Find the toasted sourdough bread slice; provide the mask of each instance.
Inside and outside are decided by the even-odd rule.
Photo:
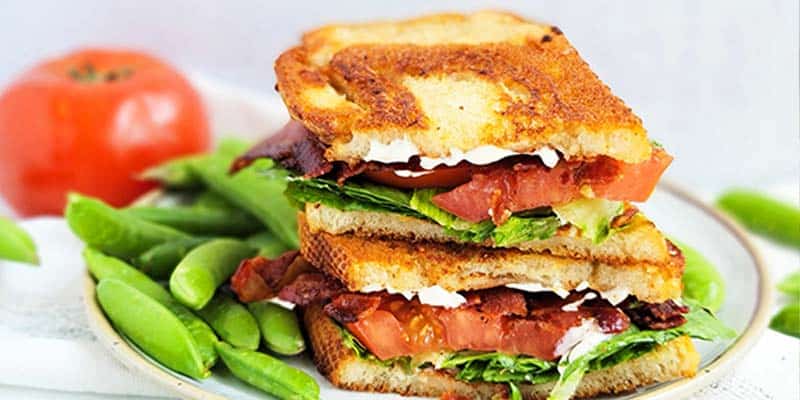
[[[304,320],[312,348],[314,361],[319,371],[338,387],[351,390],[398,393],[404,395],[438,397],[448,392],[474,399],[492,399],[494,395],[507,394],[507,385],[490,383],[470,383],[458,380],[446,373],[429,369],[409,371],[400,366],[389,367],[360,358],[343,344],[340,329],[327,317],[319,306],[311,306],[305,310]],[[695,376],[699,363],[699,356],[689,338],[685,336],[671,341],[638,358],[630,360],[604,370],[591,372],[584,376],[576,392],[576,397],[582,398],[630,391],[642,386],[681,378]],[[554,383],[546,383],[534,385],[519,385],[524,398],[530,400],[546,399]]]
[[[652,149],[640,119],[600,81],[558,28],[499,12],[479,12],[470,15],[440,14],[399,21],[327,26],[305,34],[300,45],[283,53],[276,62],[277,87],[293,118],[300,121],[329,146],[326,155],[327,159],[354,162],[361,160],[369,153],[372,139],[386,144],[399,140],[408,140],[422,157],[447,157],[455,149],[465,152],[485,145],[525,153],[547,146],[560,151],[567,158],[587,158],[604,155],[630,163],[640,162],[649,158]]]
[[[334,235],[322,231],[312,232],[303,213],[299,213],[298,220],[302,255],[310,263],[327,274],[339,279],[350,291],[366,291],[390,287],[399,291],[416,290],[437,285],[449,291],[474,290],[519,283],[537,283],[545,287],[572,290],[583,284],[602,293],[631,294],[643,301],[657,303],[672,299],[680,298],[682,289],[681,278],[684,260],[678,255],[674,256],[671,262],[658,265],[649,263],[615,264],[601,263],[590,259],[561,257],[547,254],[526,252],[516,249],[495,249],[461,245],[426,242],[415,243],[399,240],[372,238],[367,239],[350,234]]]
[[[664,236],[658,231],[653,223],[639,212],[633,218],[629,224],[615,232],[599,245],[588,239],[579,237],[577,229],[571,229],[549,239],[518,243],[512,247],[529,252],[548,253],[559,256],[574,258],[588,258],[599,261],[615,264],[645,262],[656,264],[669,263],[671,258],[670,249]],[[344,211],[318,203],[307,203],[305,207],[306,220],[311,232],[321,231],[336,235],[349,234],[367,238],[384,238],[415,241],[429,241],[441,243],[454,243],[458,241],[453,237],[447,234],[442,226],[432,222],[395,213],[368,211]]]

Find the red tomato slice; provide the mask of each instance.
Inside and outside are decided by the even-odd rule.
[[[660,148],[654,150],[650,159],[644,162],[636,164],[621,163],[621,168],[617,179],[607,184],[591,185],[596,196],[602,198],[612,200],[624,200],[638,202],[643,202],[647,200],[651,194],[664,171],[671,164],[673,157]]]
[[[377,357],[383,360],[408,354],[412,354],[412,350],[404,336],[404,330],[397,318],[391,312],[380,310],[376,310],[366,318],[360,320],[356,322],[346,324],[346,328],[365,346]]]

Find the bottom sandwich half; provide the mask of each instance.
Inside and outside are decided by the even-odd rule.
[[[304,319],[313,350],[314,361],[319,371],[338,387],[351,390],[396,393],[407,395],[437,397],[448,394],[474,399],[510,398],[508,384],[480,381],[467,381],[457,378],[458,371],[453,369],[436,369],[430,362],[415,366],[407,364],[385,362],[358,351],[348,344],[348,335],[341,326],[327,316],[320,305],[312,305],[305,310]],[[580,398],[627,392],[646,385],[694,376],[699,365],[699,356],[688,336],[679,336],[655,347],[651,351],[609,367],[588,372],[580,381],[574,395]],[[526,399],[546,399],[555,385],[555,381],[534,384],[517,384],[522,397]]]

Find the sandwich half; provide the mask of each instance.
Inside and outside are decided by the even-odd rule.
[[[285,194],[299,206],[300,251],[275,260],[256,259],[241,266],[232,285],[243,302],[275,296],[303,307],[317,367],[336,385],[344,388],[428,396],[457,395],[472,398],[512,397],[565,399],[632,390],[640,386],[694,375],[699,359],[690,339],[717,340],[733,335],[706,310],[681,299],[684,257],[633,204],[647,199],[673,157],[648,138],[640,119],[598,79],[558,28],[496,11],[466,15],[435,15],[402,21],[327,26],[305,34],[301,44],[284,52],[276,61],[277,87],[293,119],[281,130],[235,161],[234,170],[261,158],[270,158],[292,172]]]

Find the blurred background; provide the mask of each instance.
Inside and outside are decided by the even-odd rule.
[[[282,50],[298,42],[300,33],[323,23],[409,16],[434,11],[463,11],[488,8],[506,9],[559,26],[600,77],[642,117],[651,135],[677,157],[666,176],[696,189],[711,192],[733,185],[767,185],[773,182],[797,181],[800,171],[800,130],[798,118],[798,0],[744,1],[680,1],[658,2],[624,1],[562,2],[546,1],[449,1],[407,0],[401,2],[351,1],[175,1],[153,0],[121,1],[82,0],[62,1],[5,1],[0,6],[0,83],[4,85],[25,68],[40,59],[88,45],[122,46],[153,52],[189,72],[202,74],[268,96],[275,96],[272,63]]]

